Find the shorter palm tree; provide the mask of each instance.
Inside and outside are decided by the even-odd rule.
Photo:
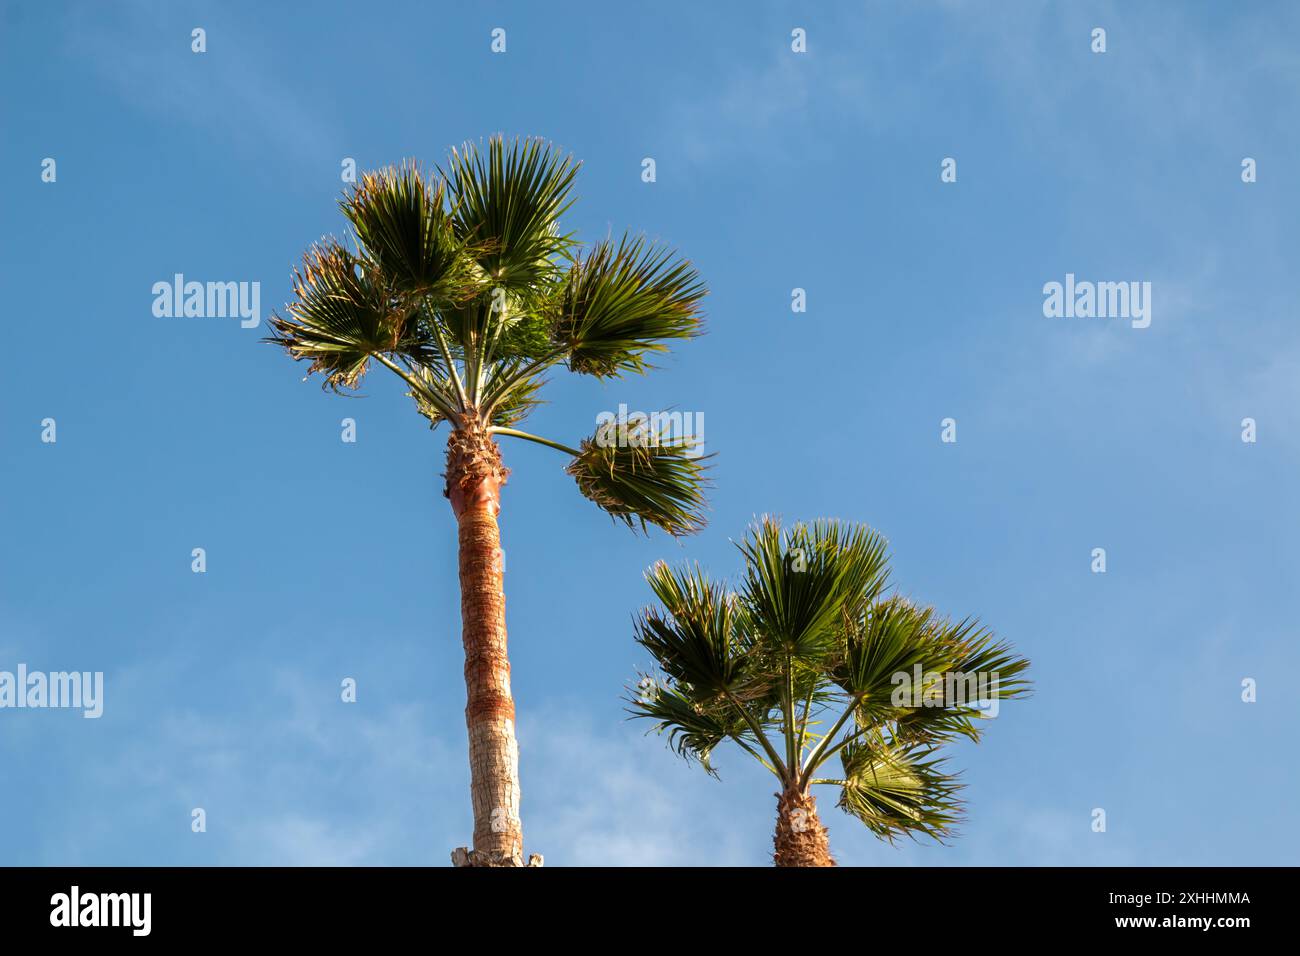
[[[961,815],[960,786],[935,752],[959,736],[978,742],[984,719],[995,714],[997,701],[1026,694],[1028,663],[972,619],[955,623],[886,590],[889,566],[884,538],[865,526],[824,520],[783,529],[778,521],[764,517],[738,545],[745,562],[744,578],[736,592],[710,579],[696,566],[675,571],[660,561],[647,572],[647,580],[663,608],[644,609],[636,621],[636,641],[652,655],[661,674],[643,674],[629,701],[634,715],[652,719],[679,754],[717,776],[710,759],[715,748],[727,738],[760,762],[780,780],[773,860],[779,866],[834,866],[812,791],[817,784],[839,787],[838,805],[882,838],[925,835],[943,842]],[[831,758],[839,758],[839,776],[823,776]]]

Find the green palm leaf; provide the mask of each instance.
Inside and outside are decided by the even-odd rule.
[[[525,420],[535,407],[544,403],[539,394],[546,382],[542,376],[533,376],[521,380],[509,389],[494,406],[490,424],[494,426],[503,427],[513,426]],[[509,375],[512,369],[517,369],[523,361],[517,360],[511,363],[502,363],[495,374]]]
[[[837,806],[860,819],[874,833],[891,841],[899,835],[915,836],[923,834],[941,841],[950,834],[960,817],[962,808],[957,796],[961,784],[940,770],[941,760],[921,759],[930,752],[923,748],[884,745],[874,748],[859,742],[847,747],[840,753],[845,776]]]
[[[647,572],[646,579],[666,611],[667,617],[654,610],[644,610],[637,624],[636,641],[651,654],[665,673],[677,683],[691,687],[704,699],[744,692],[746,660],[736,627],[737,605],[722,585],[709,580],[698,567],[675,571],[660,561]]]
[[[927,655],[925,636],[932,610],[918,608],[905,600],[891,599],[867,606],[858,616],[844,620],[844,645],[841,658],[831,672],[834,679],[847,693],[861,701],[865,709],[878,712],[889,710],[899,674],[910,676],[918,665],[925,669],[932,663],[932,655]]]
[[[304,256],[302,267],[295,272],[293,288],[296,299],[287,306],[287,318],[274,314],[270,320],[272,334],[267,340],[284,347],[295,360],[311,360],[309,374],[321,371],[332,388],[355,388],[366,371],[368,360],[377,353],[395,353],[432,361],[417,322],[412,320],[416,311],[395,298],[390,287],[364,262],[334,242],[313,246]]]
[[[349,197],[339,203],[364,249],[394,290],[403,294],[457,300],[475,291],[462,242],[454,235],[445,207],[443,183],[427,181],[413,162],[364,175]]]
[[[987,690],[991,699],[1010,699],[1026,696],[1032,686],[1024,676],[1030,665],[1029,660],[1016,654],[1008,643],[997,641],[994,635],[973,619],[967,619],[955,624],[944,623],[935,638],[950,660],[949,669],[957,673],[996,675],[996,683]]]
[[[707,292],[692,264],[675,258],[671,250],[652,245],[643,238],[629,239],[625,234],[616,247],[607,241],[597,244],[585,258],[574,263],[553,305],[553,335],[566,350],[570,370],[599,377],[613,376],[625,372],[644,372],[648,354],[667,351],[666,340],[692,338],[703,330],[698,304]]]
[[[571,204],[570,192],[579,165],[540,139],[515,140],[507,144],[501,136],[489,138],[486,151],[472,142],[452,151],[446,177],[453,209],[452,220],[455,237],[475,247],[474,258],[485,274],[489,286],[523,290],[553,280],[557,260],[566,257],[574,243],[570,235],[559,233],[558,220]]]
[[[672,684],[663,685],[656,683],[647,691],[642,689],[651,678],[645,678],[637,693],[629,697],[630,711],[634,717],[647,718],[655,722],[653,730],[659,734],[667,733],[669,745],[686,760],[696,760],[711,775],[718,776],[711,762],[712,753],[718,744],[729,738],[742,742],[751,738],[739,708],[725,700],[715,700],[705,704],[700,702],[694,689]]]
[[[592,439],[583,440],[580,450],[567,467],[566,472],[575,479],[582,494],[616,519],[636,529],[638,522],[643,532],[653,524],[674,536],[694,533],[705,525],[706,456],[696,455],[693,440],[664,438],[640,444],[602,443]]]
[[[746,560],[746,577],[743,596],[762,632],[785,652],[801,657],[822,657],[831,652],[844,613],[870,599],[883,587],[887,573],[886,541],[868,528],[847,526],[835,521],[818,521],[810,525],[797,525],[786,533],[775,519],[763,518],[738,545]]]
[[[833,679],[859,702],[861,718],[892,726],[894,738],[911,743],[938,743],[959,735],[977,741],[982,731],[980,701],[1018,697],[1027,692],[1028,682],[1021,677],[1030,662],[1013,654],[1006,644],[995,643],[991,635],[969,620],[954,624],[938,617],[932,608],[918,606],[898,596],[873,604],[857,621],[846,622],[844,656],[832,672]]]

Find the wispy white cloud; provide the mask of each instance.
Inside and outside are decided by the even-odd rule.
[[[140,864],[157,860],[232,865],[314,865],[423,864],[447,861],[454,840],[459,806],[468,807],[463,753],[438,737],[428,707],[409,702],[344,704],[335,681],[307,677],[301,671],[283,669],[264,675],[260,694],[232,690],[232,702],[217,712],[192,707],[150,715],[158,700],[138,697],[122,718],[136,725],[128,747],[100,754],[86,773],[96,792],[108,792],[133,810],[111,831],[45,846],[48,862]],[[195,807],[206,811],[207,833],[192,834],[189,815]],[[120,841],[123,833],[140,836],[137,850],[125,859]],[[153,677],[184,671],[158,664]],[[139,684],[128,676],[125,687]]]
[[[721,784],[669,752],[660,738],[644,736],[645,726],[622,725],[604,730],[595,729],[590,718],[577,708],[552,708],[520,722],[529,729],[521,741],[525,779],[524,810],[527,842],[555,864],[593,866],[696,866],[756,864],[770,859],[770,822],[749,798],[738,802],[737,795],[754,796],[737,779]]]
[[[1290,130],[1290,116],[1285,107],[1300,91],[1300,56],[1273,18],[1296,19],[1295,11],[1275,7],[1235,10],[1211,30],[1195,23],[1194,8],[1106,3],[1073,6],[1042,0],[1019,0],[995,4],[940,0],[900,7],[887,2],[820,10],[803,55],[790,51],[788,29],[801,19],[783,15],[767,19],[771,45],[761,49],[730,44],[726,53],[684,79],[662,119],[667,141],[680,141],[686,157],[695,163],[741,161],[760,153],[765,160],[803,160],[832,148],[827,138],[839,127],[905,130],[930,123],[945,89],[973,81],[1001,100],[1008,130],[1027,136],[1071,170],[1091,173],[1091,155],[1079,147],[1075,103],[1089,111],[1110,110],[1112,121],[1098,136],[1123,137],[1130,130],[1171,143],[1202,135],[1211,124],[1219,141],[1250,141],[1261,120],[1241,103],[1264,106],[1264,129]],[[905,59],[896,51],[910,47],[912,30],[937,38],[962,37],[962,43],[935,43],[924,58]],[[1108,51],[1091,70],[1091,30],[1096,27],[1108,29]],[[1221,63],[1252,62],[1255,71],[1224,71]],[[1081,63],[1064,64],[1075,53]]]

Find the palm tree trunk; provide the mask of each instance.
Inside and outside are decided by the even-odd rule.
[[[472,852],[461,848],[451,854],[457,866],[524,866],[514,706],[510,686],[510,668],[507,653],[502,558],[498,522],[500,489],[507,477],[496,443],[483,428],[471,425],[455,431],[448,440],[446,491],[458,523],[461,609],[467,695],[466,718],[468,734],[474,828]],[[528,865],[541,865],[541,857],[533,856]]]
[[[774,862],[777,867],[828,867],[836,865],[830,854],[827,831],[818,818],[815,798],[793,786],[778,795],[778,811],[774,845]]]

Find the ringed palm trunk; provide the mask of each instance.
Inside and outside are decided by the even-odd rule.
[[[792,785],[778,795],[778,809],[774,845],[774,864],[779,867],[830,867],[836,865],[830,853],[827,831],[818,818],[815,798]]]
[[[472,851],[461,848],[453,852],[453,862],[459,866],[524,866],[515,717],[507,652],[502,559],[498,521],[500,489],[509,473],[502,467],[498,445],[484,429],[470,422],[450,435],[447,454],[446,493],[458,522],[459,570],[467,703],[465,712],[468,735],[474,829]],[[532,856],[527,865],[541,866],[541,856]]]

